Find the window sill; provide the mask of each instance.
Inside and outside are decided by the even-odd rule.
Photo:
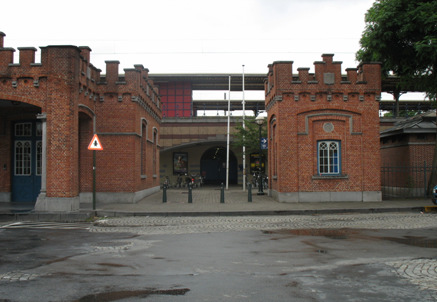
[[[141,179],[146,179],[147,177],[147,175],[141,175]]]
[[[273,175],[272,178],[273,180],[277,180],[278,179],[277,175]]]
[[[340,174],[336,175],[313,175],[312,178],[313,180],[317,180],[334,179],[347,179],[349,178],[348,175],[343,174]]]
[[[158,177],[155,173],[153,176],[154,180],[155,179]]]

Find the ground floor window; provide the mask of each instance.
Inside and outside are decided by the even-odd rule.
[[[36,175],[42,175],[42,141],[37,141],[36,144]]]
[[[15,144],[15,175],[30,175],[31,173],[31,141],[16,141]]]
[[[318,173],[321,175],[336,175],[341,173],[341,162],[340,141],[318,141]]]

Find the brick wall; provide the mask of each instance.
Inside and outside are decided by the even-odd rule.
[[[106,75],[101,75],[101,71],[90,63],[91,48],[87,47],[63,46],[53,46],[41,47],[41,63],[35,63],[35,47],[19,47],[19,62],[13,62],[15,49],[4,47],[4,33],[0,33],[0,101],[5,103],[12,113],[6,117],[2,113],[0,125],[1,158],[7,158],[9,166],[12,159],[9,142],[12,134],[9,128],[13,120],[19,120],[25,117],[24,106],[10,107],[11,101],[33,105],[31,118],[35,120],[35,113],[44,113],[46,117],[47,132],[46,197],[57,201],[63,198],[77,198],[79,193],[90,192],[92,188],[92,151],[86,150],[95,129],[105,150],[98,152],[98,164],[99,178],[97,192],[138,192],[159,186],[159,170],[156,166],[159,161],[159,132],[162,115],[158,91],[148,76],[148,70],[141,65],[136,65],[131,69],[125,69],[123,74],[119,74],[118,61],[106,61]],[[11,171],[0,173],[0,192],[11,192]],[[155,158],[141,156],[141,140],[146,142],[147,154],[155,154]],[[146,161],[146,175],[141,174],[141,159]],[[141,125],[144,120],[147,124],[146,131],[142,133]]]
[[[316,201],[325,201],[348,198],[366,200],[365,193],[369,192],[375,199],[380,199],[380,167],[378,101],[381,92],[380,71],[380,64],[365,64],[356,69],[350,67],[345,75],[341,74],[341,62],[333,62],[333,55],[322,55],[323,60],[315,63],[315,73],[310,73],[308,68],[298,68],[298,74],[293,74],[293,62],[275,62],[269,66],[268,79],[265,84],[266,96],[266,107],[268,112],[270,145],[269,152],[269,180],[273,195],[278,199],[284,201],[313,201],[308,199],[314,197]],[[341,173],[334,176],[321,175],[318,173],[317,142],[323,140],[331,140],[340,142],[341,150]],[[277,128],[273,136],[273,127]],[[358,194],[347,194],[351,192]]]

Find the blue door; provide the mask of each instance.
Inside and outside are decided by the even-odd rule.
[[[12,166],[12,202],[35,202],[41,190],[42,154],[42,139],[41,122],[37,121],[26,121],[13,123]]]

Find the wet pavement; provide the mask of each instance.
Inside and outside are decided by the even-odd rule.
[[[12,222],[0,224],[0,301],[225,301],[437,301],[437,215],[433,213],[393,213],[355,214],[206,217],[174,217],[154,216],[109,218],[87,223]]]

